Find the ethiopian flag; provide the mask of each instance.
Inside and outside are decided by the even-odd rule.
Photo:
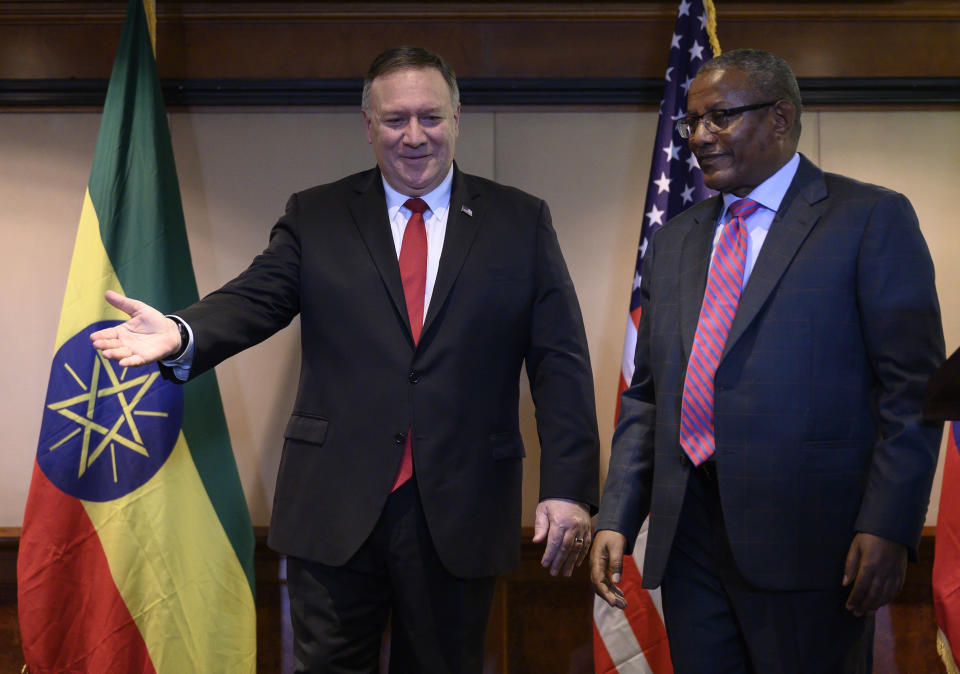
[[[127,319],[103,300],[109,288],[170,312],[197,300],[171,144],[145,10],[140,0],[131,0],[109,85],[65,292],[18,556],[19,617],[25,659],[30,672],[161,673],[254,672],[256,651],[252,529],[229,440],[215,375],[209,372],[183,387],[164,381],[156,366],[124,369],[99,355],[90,344],[89,333]]]

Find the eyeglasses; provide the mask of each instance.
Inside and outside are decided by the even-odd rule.
[[[688,115],[677,121],[675,127],[681,138],[687,139],[694,135],[701,119],[707,131],[711,133],[717,133],[728,127],[732,117],[747,111],[761,109],[774,105],[777,101],[758,103],[734,108],[711,110],[699,116]]]

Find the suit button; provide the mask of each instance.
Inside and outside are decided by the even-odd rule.
[[[406,433],[397,433],[394,438],[395,444],[399,445],[403,445],[406,440]]]
[[[420,374],[416,371],[411,371],[408,376],[410,384],[417,384],[420,380]]]

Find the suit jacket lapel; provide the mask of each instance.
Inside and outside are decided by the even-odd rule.
[[[446,300],[460,271],[481,224],[485,213],[483,201],[471,183],[455,165],[452,189],[446,231],[438,271],[424,323],[422,335],[426,334]]]
[[[793,181],[787,191],[771,226],[747,284],[743,291],[721,358],[725,356],[755,318],[777,285],[802,244],[822,213],[827,192],[823,173],[805,157],[801,156],[801,162]]]
[[[382,278],[390,296],[406,327],[412,343],[412,338],[397,257],[396,249],[391,232],[380,170],[371,170],[358,184],[349,206],[356,226]]]
[[[704,296],[717,215],[717,209],[721,207],[722,202],[719,197],[713,197],[714,207],[698,208],[693,215],[694,224],[684,238],[680,258],[680,328],[684,354],[690,354]]]

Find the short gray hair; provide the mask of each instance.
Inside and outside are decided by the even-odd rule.
[[[790,101],[796,109],[796,116],[792,133],[795,141],[799,138],[801,130],[800,120],[802,105],[800,90],[795,76],[787,61],[776,55],[759,49],[738,49],[723,53],[703,64],[697,74],[715,70],[738,69],[747,75],[749,85],[754,92],[768,99],[772,98],[778,100],[784,99]]]

